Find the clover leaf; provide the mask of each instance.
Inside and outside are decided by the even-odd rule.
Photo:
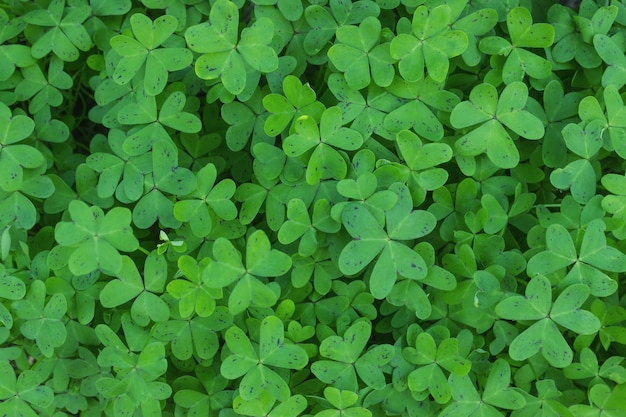
[[[239,394],[243,400],[251,400],[257,398],[266,391],[279,401],[286,401],[289,396],[289,388],[284,380],[274,371],[270,367],[290,369],[300,369],[308,363],[308,356],[303,348],[285,341],[283,322],[275,316],[268,316],[261,322],[258,350],[254,348],[252,344],[244,332],[239,327],[232,327],[227,330],[224,337],[230,353],[221,364],[220,372],[226,379],[233,379],[243,377],[239,385]]]
[[[52,357],[55,349],[63,345],[67,336],[67,332],[63,319],[67,310],[67,301],[64,295],[60,293],[55,294],[46,300],[46,289],[43,281],[37,281],[31,285],[26,297],[18,301],[14,301],[12,306],[17,317],[23,320],[20,326],[20,331],[24,337],[34,341],[43,355],[47,357]]]
[[[522,391],[520,393],[526,397],[526,404],[524,408],[515,410],[511,413],[511,417],[528,417],[537,416],[546,417],[551,416],[556,414],[565,417],[574,417],[565,404],[558,401],[564,395],[557,388],[554,380],[550,379],[536,381],[537,398]]]
[[[223,294],[221,290],[208,287],[202,281],[202,273],[209,260],[204,260],[199,263],[188,255],[184,255],[179,258],[177,262],[180,272],[186,279],[174,279],[167,284],[167,292],[177,299],[180,316],[185,319],[191,317],[194,313],[201,317],[207,317],[211,315],[215,309],[216,305],[215,300],[221,298]]]
[[[556,80],[552,80],[546,85],[543,95],[544,106],[548,122],[546,128],[546,132],[542,140],[542,157],[546,166],[553,167],[563,167],[567,161],[567,153],[565,144],[562,133],[563,129],[578,111],[579,105],[584,96],[579,92],[571,92],[564,94],[563,84]]]
[[[604,384],[597,384],[590,388],[589,397],[591,405],[581,404],[571,405],[570,410],[575,417],[580,417],[588,415],[597,415],[601,417],[617,417],[626,411],[626,407],[622,400],[624,393],[623,384],[617,386],[613,389]]]
[[[161,322],[169,318],[169,309],[167,305],[157,294],[162,293],[164,288],[167,275],[167,265],[164,258],[160,257],[156,251],[152,251],[146,259],[142,277],[135,264],[128,256],[122,256],[122,268],[116,275],[118,279],[110,280],[100,292],[100,302],[106,308],[117,307],[129,301],[134,300],[130,310],[133,321],[142,326],[146,326],[151,322]]]
[[[153,21],[148,17],[140,13],[135,13],[130,18],[130,22],[135,38],[125,35],[118,35],[111,38],[110,42],[113,49],[121,58],[116,65],[112,77],[115,82],[121,85],[127,84],[144,68],[143,77],[145,90],[148,95],[155,96],[163,91],[168,81],[168,73],[186,68],[192,63],[193,57],[191,51],[185,48],[158,48],[171,37],[178,25],[178,21],[174,16],[166,15],[159,17]]]
[[[358,27],[348,25],[339,27],[335,36],[340,43],[335,43],[328,51],[329,60],[340,70],[344,73],[347,83],[352,89],[357,90],[367,87],[373,79],[377,86],[387,87],[393,80],[395,73],[392,65],[394,61],[389,54],[389,43],[378,44],[381,30],[381,24],[377,18],[370,16],[363,20]]]
[[[101,198],[107,198],[115,195],[119,200],[134,201],[138,200],[144,194],[144,176],[152,172],[152,154],[148,152],[137,156],[131,156],[124,152],[123,144],[126,139],[124,132],[118,129],[111,129],[108,134],[107,142],[112,152],[94,152],[87,157],[86,163],[90,168],[99,173],[97,188],[97,195]]]
[[[316,96],[315,92],[308,83],[303,84],[298,78],[292,75],[287,75],[283,81],[283,90],[284,96],[276,93],[266,95],[263,99],[263,106],[270,114],[265,122],[264,129],[265,133],[269,136],[277,136],[293,123],[291,122],[298,119],[302,116],[309,116],[318,121],[325,109],[324,105],[316,100]]]
[[[174,357],[182,361],[186,361],[195,356],[204,360],[209,360],[213,358],[219,350],[220,342],[218,339],[217,332],[224,330],[232,324],[232,317],[225,307],[220,307],[207,317],[196,317],[184,319],[178,319],[173,317],[169,320],[157,323],[154,327],[154,335],[156,339],[170,342],[171,349]]]
[[[384,366],[392,360],[394,352],[393,347],[387,344],[378,345],[364,352],[365,347],[371,335],[372,327],[370,321],[364,320],[355,323],[346,330],[343,336],[331,336],[323,340],[320,346],[320,355],[330,360],[325,359],[314,362],[311,367],[311,371],[323,382],[333,384],[336,388],[354,391],[358,389],[357,376],[369,386],[375,389],[382,389],[385,385],[385,377],[383,371]]]
[[[17,144],[28,138],[34,130],[35,124],[33,120],[26,116],[18,114],[13,115],[9,107],[0,102],[0,143],[0,188],[8,192],[17,191],[21,189],[24,178],[24,168],[29,169],[36,168],[42,165],[45,161],[44,157],[38,149],[26,144]]]
[[[98,366],[105,368],[113,368],[115,377],[109,376],[100,377],[94,386],[104,399],[110,400],[109,404],[116,414],[121,415],[132,413],[137,409],[141,409],[144,414],[151,415],[160,411],[160,401],[171,397],[172,389],[167,383],[156,380],[167,371],[168,363],[165,357],[165,346],[157,340],[146,344],[139,354],[130,351],[119,338],[112,329],[103,324],[99,324],[95,330],[97,337],[105,347],[98,355]]]
[[[626,83],[626,58],[623,53],[618,53],[620,48],[611,37],[602,34],[598,34],[593,37],[594,47],[598,54],[607,65],[607,66],[602,75],[602,85],[605,87],[614,86],[618,89],[621,89]]]
[[[220,375],[219,370],[214,366],[210,367],[196,366],[195,371],[197,378],[193,378],[194,385],[190,384],[182,389],[176,391],[174,395],[174,400],[177,405],[189,410],[189,413],[194,413],[197,415],[209,415],[214,411],[219,411],[226,407],[232,403],[232,391],[226,389],[228,382],[225,378]]]
[[[213,247],[214,261],[209,264],[203,273],[203,280],[209,288],[223,288],[236,283],[229,297],[228,306],[233,315],[243,312],[250,306],[269,307],[276,303],[277,297],[271,288],[266,286],[258,277],[277,277],[286,273],[291,267],[291,257],[276,249],[272,249],[268,237],[262,230],[257,230],[249,236],[246,243],[246,266],[243,265],[240,254],[230,241],[224,238],[218,238]]]
[[[626,219],[626,191],[626,176],[610,173],[605,175],[601,179],[601,184],[611,193],[603,197],[602,202],[602,208],[618,219]],[[620,227],[614,230],[613,233],[618,239],[622,239],[626,237],[626,223]]]
[[[42,384],[42,378],[35,370],[25,370],[16,377],[15,369],[11,365],[8,360],[3,359],[0,363],[0,372],[3,376],[0,385],[0,412],[4,415],[8,415],[30,417],[35,417],[39,414],[34,411],[51,406],[55,397],[52,388]]]
[[[175,203],[174,208],[174,216],[179,220],[183,222],[189,222],[191,229],[195,236],[202,238],[206,236],[211,232],[212,226],[212,212],[223,220],[232,220],[236,218],[237,214],[237,210],[231,199],[235,192],[235,183],[230,179],[225,179],[216,184],[217,174],[216,168],[213,164],[209,164],[196,173],[197,182],[197,186],[196,190],[188,195],[188,199],[181,200]]]
[[[594,219],[587,225],[578,254],[571,236],[567,230],[559,224],[549,225],[546,234],[546,250],[536,254],[528,261],[527,270],[529,276],[546,275],[567,267],[573,264],[570,270],[560,283],[561,288],[574,283],[583,283],[589,287],[592,295],[597,296],[608,296],[617,290],[617,282],[601,271],[618,272],[624,272],[626,268],[626,255],[616,248],[607,245],[605,233],[606,226],[602,220]]]
[[[448,179],[448,172],[442,168],[435,167],[452,159],[453,150],[447,144],[441,143],[431,143],[423,144],[419,137],[409,131],[403,130],[396,135],[396,142],[399,150],[409,169],[407,183],[413,199],[414,204],[417,206],[423,202],[426,196],[426,192],[440,188]]]
[[[238,43],[238,33],[239,11],[235,3],[228,0],[218,0],[211,8],[209,18],[211,22],[190,26],[185,33],[185,38],[190,49],[202,54],[196,61],[195,70],[198,77],[209,80],[220,79],[228,92],[236,95],[242,93],[247,83],[246,65],[260,73],[268,73],[278,69],[278,58],[276,53],[270,45],[273,35],[274,23],[268,18],[262,17],[257,20],[249,27],[243,29]]]
[[[602,138],[603,124],[601,120],[597,119],[585,125],[584,130],[580,125],[574,124],[569,124],[563,128],[562,132],[567,148],[584,159],[575,160],[569,163],[563,168],[558,168],[553,171],[550,176],[550,180],[553,185],[560,189],[570,189],[572,195],[577,202],[584,204],[588,202],[596,193],[596,178],[595,171],[590,161],[591,158],[595,156],[602,146]]]
[[[502,300],[496,307],[496,314],[500,317],[510,320],[524,321],[531,320],[535,322],[516,337],[510,345],[509,354],[514,360],[524,360],[540,352],[545,359],[553,366],[562,368],[572,363],[573,353],[566,340],[556,326],[558,324],[570,330],[580,334],[592,334],[600,330],[600,322],[596,316],[591,313],[580,308],[590,294],[589,287],[583,284],[570,284],[552,304],[552,290],[550,282],[543,275],[536,275],[529,283],[526,289],[525,296],[517,295]]]
[[[321,117],[319,127],[314,119],[308,116],[302,116],[295,121],[295,133],[287,137],[283,142],[283,148],[286,154],[291,157],[298,157],[304,155],[308,150],[313,150],[308,159],[306,174],[307,183],[313,185],[318,183],[323,179],[333,178],[339,180],[343,179],[347,172],[347,166],[345,160],[335,148],[346,150],[356,150],[362,145],[363,139],[360,133],[355,130],[342,126],[342,120],[341,109],[337,107],[332,107],[325,110]]]
[[[290,396],[286,401],[282,401],[276,406],[276,399],[268,393],[264,391],[256,398],[249,400],[244,400],[241,396],[237,396],[233,401],[233,410],[238,414],[256,417],[295,417],[301,414],[307,408],[307,401],[303,395],[299,395]]]
[[[49,107],[58,107],[63,103],[64,99],[62,90],[69,90],[73,85],[73,81],[69,74],[64,71],[64,62],[60,59],[56,57],[51,57],[46,78],[38,64],[31,65],[22,69],[22,73],[24,78],[15,88],[17,98],[21,101],[29,101],[29,111],[34,114],[44,110],[49,110]]]
[[[471,362],[459,355],[457,339],[444,339],[438,346],[432,335],[424,332],[419,334],[415,341],[415,347],[411,346],[403,349],[403,356],[410,363],[417,364],[418,368],[412,371],[408,376],[408,385],[411,391],[419,395],[424,391],[428,390],[438,404],[447,404],[451,398],[452,393],[443,370],[459,376],[465,375],[470,371]]]
[[[121,108],[117,115],[117,120],[123,125],[144,125],[124,140],[123,149],[128,155],[137,156],[149,151],[153,144],[159,141],[173,142],[165,127],[171,128],[178,131],[188,133],[198,133],[201,129],[202,123],[197,115],[184,111],[186,100],[184,93],[177,91],[169,94],[157,114],[157,105],[155,97],[149,95],[143,88],[136,96],[136,101],[128,104]]]
[[[468,156],[474,156],[485,153],[498,168],[514,168],[519,162],[519,152],[514,142],[506,128],[527,139],[538,139],[542,137],[545,131],[541,120],[525,109],[528,97],[528,88],[522,82],[513,82],[504,88],[499,98],[495,87],[487,83],[480,84],[472,89],[468,101],[464,101],[455,107],[450,116],[451,124],[458,129],[476,125],[481,123],[479,127],[464,135],[455,142],[455,149],[463,155]]]
[[[196,176],[188,169],[178,165],[178,148],[174,147],[167,142],[160,141],[153,144],[152,159],[152,170],[151,177],[146,178],[150,191],[141,198],[135,206],[132,213],[133,223],[140,228],[148,228],[158,221],[165,227],[179,227],[181,223],[175,216],[173,209],[175,203],[164,194],[185,195],[190,193],[196,188]]]
[[[562,370],[564,374],[569,379],[575,380],[591,378],[591,382],[594,386],[597,383],[604,383],[603,378],[614,381],[619,384],[626,382],[626,369],[620,365],[624,359],[619,356],[612,356],[606,359],[601,367],[595,353],[590,348],[584,348],[580,353],[579,362],[572,363]]]
[[[551,55],[557,63],[565,63],[573,59],[584,68],[595,68],[601,64],[601,60],[593,45],[592,41],[595,34],[607,35],[618,14],[618,8],[614,6],[599,7],[591,17],[580,14],[574,18],[568,8],[555,6],[550,8],[548,12],[548,19],[555,27],[555,44]]]
[[[506,60],[502,69],[502,80],[507,84],[518,81],[522,81],[526,74],[537,79],[543,79],[549,76],[551,72],[551,64],[544,58],[524,48],[546,48],[553,44],[555,34],[554,27],[546,23],[534,23],[529,10],[523,7],[515,7],[508,12],[506,22],[511,41],[497,36],[484,37],[479,44],[480,51],[487,54],[505,56]]]
[[[97,270],[116,275],[123,267],[122,256],[118,251],[132,252],[138,248],[139,244],[130,227],[131,213],[129,209],[121,207],[116,207],[110,210],[105,215],[101,208],[96,206],[90,206],[79,200],[74,200],[69,204],[68,211],[71,221],[63,221],[58,223],[55,228],[55,239],[61,245],[72,249],[68,259],[68,266],[74,275],[84,275]]]
[[[413,14],[411,34],[401,33],[391,40],[390,53],[392,58],[399,60],[398,68],[401,76],[406,80],[410,82],[418,81],[424,77],[424,71],[426,67],[429,77],[438,82],[442,82],[447,78],[450,64],[448,59],[462,54],[468,46],[468,37],[463,31],[451,29],[451,10],[448,5],[444,4],[430,9],[425,6],[419,6]]]
[[[67,14],[65,0],[53,0],[49,4],[47,9],[39,9],[31,11],[24,16],[24,21],[30,24],[50,28],[32,44],[31,52],[34,58],[39,59],[52,52],[61,59],[68,62],[74,62],[80,57],[80,51],[88,51],[92,46],[92,39],[82,23],[91,15],[91,8],[86,5],[75,6],[67,9]]]
[[[450,374],[449,381],[454,401],[443,410],[439,417],[461,416],[466,417],[477,415],[503,415],[496,409],[515,410],[522,409],[527,402],[520,392],[510,387],[511,377],[510,365],[504,359],[499,359],[491,366],[485,386],[480,395],[476,389],[472,381],[468,375],[462,375]]]
[[[343,416],[360,417],[372,417],[372,412],[365,407],[355,406],[359,398],[357,393],[351,390],[343,390],[330,386],[324,389],[324,396],[335,409],[325,409],[315,414],[315,417],[339,417]]]
[[[427,276],[427,267],[420,255],[400,241],[417,239],[426,235],[434,229],[436,222],[435,218],[431,213],[421,210],[412,210],[412,201],[408,188],[400,183],[396,183],[389,188],[398,195],[398,200],[395,206],[386,212],[386,230],[381,226],[367,208],[355,203],[350,203],[342,211],[342,223],[353,239],[343,248],[339,257],[339,268],[344,274],[353,275],[363,270],[378,256],[375,262],[369,282],[371,293],[377,298],[382,299],[390,293],[398,275],[419,281]]]
[[[443,136],[444,132],[442,123],[435,115],[433,109],[448,112],[452,111],[459,102],[458,97],[448,91],[444,90],[441,82],[434,81],[430,76],[415,82],[407,82],[397,77],[386,90],[400,98],[409,101],[391,110],[384,120],[384,129],[394,133],[407,129],[411,129],[424,138],[433,141],[439,141]],[[412,117],[413,114],[421,114],[419,118]]]

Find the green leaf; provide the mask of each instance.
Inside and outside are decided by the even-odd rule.
[[[76,200],[70,203],[68,210],[73,221],[58,223],[55,229],[55,239],[63,246],[68,246],[74,248],[68,260],[70,270],[76,275],[84,275],[100,269],[116,275],[122,266],[122,257],[118,251],[132,252],[140,246],[130,227],[131,213],[127,208],[115,207],[105,214],[99,207],[94,206],[90,207],[82,201]]]
[[[626,83],[626,58],[618,46],[612,38],[602,34],[596,34],[593,38],[593,44],[597,53],[608,66],[604,71],[602,78],[602,85],[605,87],[614,86],[620,90]]]
[[[523,408],[526,404],[526,401],[520,392],[515,391],[509,387],[511,380],[511,373],[509,363],[502,359],[497,359],[490,370],[488,379],[483,392],[482,397],[485,402],[496,407],[503,409],[515,410]]]
[[[261,323],[259,351],[261,363],[267,366],[292,369],[302,369],[308,362],[308,356],[306,352],[302,347],[285,343],[283,323],[280,319],[274,316],[268,316]]]
[[[507,25],[512,42],[515,47],[522,48],[546,48],[552,45],[555,35],[553,26],[547,23],[541,23],[533,24],[531,13],[527,8],[521,7],[516,7],[507,13]]]
[[[241,39],[237,46],[237,50],[251,67],[260,72],[265,73],[269,73],[278,69],[278,58],[275,51],[270,45],[274,32],[274,25],[270,19],[262,17],[257,20],[251,26],[244,29],[241,34]]]
[[[546,275],[570,265],[577,260],[577,256],[575,247],[569,232],[564,227],[559,224],[554,224],[549,226],[546,232],[546,251],[536,254],[528,261],[527,268],[528,275],[532,277],[539,275]]]

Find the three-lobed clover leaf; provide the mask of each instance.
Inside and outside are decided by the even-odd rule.
[[[70,271],[76,275],[85,275],[97,270],[115,275],[123,268],[123,258],[119,251],[130,252],[137,250],[139,243],[134,235],[130,226],[131,220],[131,213],[128,208],[116,207],[110,210],[105,214],[101,208],[96,206],[90,206],[79,200],[74,200],[69,204],[68,211],[71,221],[60,221],[55,228],[55,239],[62,246],[71,248],[71,253],[67,261]]]
[[[34,58],[39,59],[52,52],[64,61],[71,62],[78,60],[81,51],[88,51],[92,46],[92,37],[84,26],[84,22],[91,14],[91,8],[85,4],[66,8],[66,0],[52,0],[49,4],[47,9],[32,10],[24,16],[24,21],[32,25],[50,28],[32,44],[31,52]]]
[[[55,348],[59,348],[65,343],[67,336],[67,330],[65,325],[63,319],[67,310],[67,301],[65,297],[62,293],[57,293],[53,295],[46,300],[46,287],[43,281],[35,281],[30,284],[29,290],[24,299],[13,302],[12,306],[15,313],[19,319],[23,320],[20,326],[20,331],[24,337],[34,341],[43,355],[48,358],[53,357]]]
[[[316,100],[316,93],[308,83],[303,84],[298,78],[292,75],[288,75],[284,79],[282,84],[284,96],[276,93],[269,94],[263,97],[263,106],[270,114],[265,122],[264,129],[265,133],[269,136],[276,136],[280,134],[296,120],[303,116],[310,116],[318,122],[326,107],[321,103]]]
[[[290,389],[286,382],[271,368],[301,369],[308,364],[308,355],[302,347],[289,343],[285,340],[283,323],[277,316],[267,316],[261,323],[258,349],[254,348],[248,336],[238,327],[232,327],[227,330],[224,337],[227,346],[230,353],[221,364],[220,371],[225,378],[232,380],[243,376],[239,386],[239,394],[243,400],[251,400],[259,397],[265,391],[269,392],[274,398],[280,401],[286,401],[289,397]]]
[[[544,379],[536,381],[537,398],[521,390],[521,394],[526,398],[526,404],[523,408],[515,410],[511,413],[511,417],[547,417],[557,415],[564,417],[573,417],[573,415],[569,410],[566,405],[559,401],[564,394],[557,389],[554,379]]]
[[[189,27],[185,33],[185,38],[190,49],[202,54],[196,61],[195,70],[198,77],[209,80],[220,79],[228,92],[236,95],[242,93],[246,87],[248,67],[259,73],[269,73],[278,69],[278,58],[276,53],[270,45],[273,37],[274,29],[274,24],[269,18],[263,17],[259,18],[249,27],[243,29],[238,42],[239,11],[235,3],[228,0],[219,0],[212,5],[209,17],[210,22],[200,24]]]
[[[531,279],[526,288],[525,296],[517,295],[502,300],[495,308],[496,314],[500,317],[508,320],[525,321],[535,321],[532,325],[519,334],[510,345],[509,354],[513,360],[525,360],[539,352],[553,367],[563,368],[571,364],[573,359],[573,353],[565,338],[559,330],[557,324],[579,334],[587,335],[596,333],[600,328],[600,322],[597,317],[590,312],[580,308],[590,294],[590,288],[584,284],[570,284],[552,303],[552,287],[548,279],[541,275],[537,275]]]
[[[302,116],[297,119],[295,125],[295,132],[283,140],[283,148],[287,156],[307,158],[307,151],[313,150],[307,160],[306,180],[308,184],[314,185],[325,179],[333,178],[339,180],[345,178],[347,171],[347,165],[343,157],[335,148],[351,151],[359,149],[363,142],[363,138],[360,133],[355,130],[343,126],[341,110],[339,107],[330,107],[323,112],[318,126],[317,122],[310,116]]]
[[[123,144],[126,139],[125,133],[118,129],[111,129],[108,134],[107,142],[112,152],[95,152],[90,154],[85,161],[88,167],[99,173],[97,188],[97,195],[101,198],[107,198],[115,195],[118,200],[126,202],[137,201],[144,193],[144,176],[152,172],[152,153],[148,152],[135,156],[131,156],[124,152]]]
[[[196,378],[191,379],[195,384],[186,384],[183,388],[176,391],[173,397],[176,405],[188,409],[191,415],[206,416],[213,412],[218,412],[232,403],[232,391],[227,389],[228,381],[220,375],[219,370],[216,366],[207,367],[198,365],[195,369]]]
[[[436,115],[437,111],[451,112],[460,101],[457,95],[443,89],[443,83],[435,81],[429,76],[415,82],[409,82],[397,77],[386,90],[405,102],[388,112],[384,119],[384,128],[390,132],[397,133],[402,130],[411,129],[423,138],[433,141],[438,141],[442,139],[444,134],[443,125]],[[421,117],[413,117],[418,113]]]
[[[245,268],[240,253],[228,239],[218,237],[213,246],[213,261],[203,270],[203,280],[208,287],[215,288],[223,288],[235,283],[228,301],[229,309],[233,315],[239,314],[251,306],[270,307],[277,301],[277,295],[270,286],[266,286],[258,277],[278,277],[288,272],[292,264],[291,257],[276,249],[272,249],[268,238],[264,231],[258,229],[248,237],[246,243],[246,251]]]
[[[157,323],[154,327],[154,335],[156,339],[163,341],[169,341],[172,353],[176,358],[182,361],[189,361],[194,355],[203,360],[208,360],[213,359],[220,347],[220,342],[216,333],[223,330],[232,325],[232,317],[225,307],[219,307],[207,317],[197,317],[181,319],[174,316],[169,320]]]
[[[371,16],[376,17],[380,14],[380,8],[377,2],[369,0],[361,0],[353,2],[344,2],[340,0],[330,0],[327,7],[321,4],[313,3],[306,8],[304,12],[304,17],[307,24],[312,28],[306,32],[303,44],[304,50],[308,55],[315,56],[328,47],[328,43],[335,35],[337,30],[343,25],[349,25],[359,23]]]
[[[10,416],[35,417],[39,415],[36,410],[44,409],[51,406],[55,398],[55,394],[51,387],[42,384],[42,376],[37,371],[28,369],[20,372],[16,378],[16,371],[8,360],[2,359],[0,362],[0,374],[4,376],[0,380],[0,414]]]
[[[403,356],[409,362],[419,366],[408,375],[408,385],[411,391],[419,394],[428,390],[437,403],[447,404],[453,395],[447,380],[444,369],[450,374],[461,376],[468,374],[471,367],[470,361],[459,355],[458,340],[453,338],[448,338],[441,341],[438,346],[436,341],[431,334],[424,332],[416,336],[415,345],[403,349]]]
[[[607,385],[603,384],[598,384],[591,387],[589,391],[589,399],[590,405],[582,404],[578,404],[572,405],[569,409],[575,417],[583,417],[592,415],[602,417],[618,417],[622,415],[626,412],[626,406],[623,400],[625,393],[624,384],[618,385],[612,389]]]
[[[152,169],[151,176],[145,178],[148,191],[136,204],[132,213],[133,222],[138,228],[146,229],[159,221],[163,227],[177,228],[182,224],[174,215],[174,202],[165,194],[174,195],[186,195],[192,192],[196,187],[196,177],[189,169],[179,166],[178,157],[178,148],[167,142],[159,141],[153,144],[152,159]]]
[[[167,142],[173,147],[172,139],[165,128],[168,127],[180,132],[191,133],[199,133],[202,127],[202,123],[199,117],[192,113],[184,111],[187,98],[184,93],[177,91],[170,93],[157,112],[157,105],[156,98],[148,94],[144,87],[135,95],[135,100],[121,108],[117,115],[117,121],[123,125],[142,126],[126,138],[123,145],[123,151],[132,156],[137,156],[147,152],[157,142],[162,141]]]
[[[450,64],[448,59],[462,54],[468,46],[468,37],[463,31],[451,29],[451,10],[448,5],[443,4],[430,9],[424,5],[417,7],[413,15],[411,34],[401,33],[391,40],[390,53],[392,58],[399,60],[398,68],[401,76],[407,81],[411,82],[418,81],[425,76],[424,72],[426,68],[429,76],[435,81],[442,82],[447,78]]]
[[[507,84],[523,80],[525,75],[538,79],[543,79],[549,76],[552,70],[550,61],[524,48],[548,48],[554,41],[555,31],[553,26],[547,23],[533,23],[532,15],[528,9],[523,7],[515,7],[508,12],[506,22],[511,41],[497,36],[484,37],[479,44],[480,51],[486,54],[506,56],[506,60],[502,69],[502,80]]]
[[[211,288],[205,285],[202,279],[202,273],[204,269],[211,260],[205,259],[199,262],[187,255],[182,255],[177,262],[180,273],[187,279],[174,279],[167,284],[167,292],[178,300],[179,313],[182,318],[186,319],[195,314],[201,317],[208,317],[214,312],[216,305],[215,300],[221,298],[223,294],[221,289],[217,289]]]
[[[448,179],[448,173],[445,169],[435,167],[450,160],[453,155],[453,151],[449,145],[442,143],[429,143],[423,144],[420,138],[416,135],[409,131],[403,130],[396,135],[396,141],[400,154],[404,160],[408,169],[407,182],[415,206],[422,204],[426,196],[426,192],[438,189],[445,184]]]
[[[499,416],[503,415],[496,409],[511,410],[520,410],[527,404],[524,396],[514,388],[510,388],[511,378],[511,372],[510,365],[503,359],[497,359],[491,366],[486,383],[481,393],[477,391],[469,375],[461,375],[451,374],[449,378],[449,384],[452,392],[453,402],[448,405],[439,416],[444,417],[466,417],[483,415],[488,416]]]
[[[527,272],[529,276],[547,275],[573,265],[565,277],[561,280],[559,285],[562,289],[571,284],[582,283],[588,286],[592,295],[599,297],[605,297],[614,293],[618,287],[618,283],[601,271],[618,272],[626,272],[626,255],[616,248],[607,245],[605,233],[606,226],[602,220],[594,219],[587,225],[578,254],[573,239],[565,227],[560,224],[551,224],[546,231],[546,250],[537,253],[528,261]]]
[[[116,274],[117,279],[109,281],[100,292],[100,302],[104,308],[114,308],[132,300],[134,301],[130,309],[131,316],[136,323],[142,326],[146,326],[151,322],[161,322],[169,318],[169,307],[157,294],[162,293],[167,279],[167,265],[165,259],[159,255],[153,250],[147,258],[141,275],[132,259],[127,256],[122,256],[122,269]]]
[[[164,382],[158,380],[167,370],[168,364],[165,354],[165,345],[159,342],[146,340],[136,348],[141,349],[139,354],[130,351],[112,329],[102,323],[95,327],[95,332],[101,343],[105,346],[100,352],[97,359],[99,366],[106,369],[113,368],[115,374],[99,377],[95,384],[95,388],[104,398],[109,399],[117,415],[128,415],[139,409],[146,415],[154,415],[160,412],[160,402],[170,397],[172,393],[171,387]]]
[[[342,250],[339,256],[339,268],[345,275],[353,275],[362,271],[377,257],[369,280],[370,292],[378,299],[385,298],[391,291],[398,275],[415,280],[421,280],[426,277],[428,268],[420,255],[401,241],[413,240],[427,235],[434,229],[436,222],[434,215],[423,210],[413,210],[412,198],[407,187],[400,183],[396,183],[389,187],[398,197],[397,202],[392,209],[386,211],[385,215],[386,223],[386,231],[364,205],[350,203],[342,211],[342,223],[353,239]]]
[[[57,57],[51,57],[47,77],[38,64],[31,65],[22,69],[22,74],[24,78],[15,88],[16,97],[20,101],[29,101],[28,109],[30,113],[36,114],[42,111],[49,111],[49,107],[59,107],[64,101],[64,96],[62,90],[69,90],[73,85],[73,81],[71,77],[64,69],[64,62]]]
[[[370,16],[363,20],[358,27],[348,25],[338,28],[336,34],[337,42],[328,51],[329,58],[336,67],[343,72],[347,83],[353,90],[359,90],[368,86],[372,80],[377,85],[384,87],[388,86],[393,80],[395,73],[393,66],[394,61],[391,57],[389,50],[390,43],[379,44],[381,29],[381,23],[377,18]]]
[[[372,324],[367,320],[362,320],[351,325],[342,336],[330,336],[323,340],[319,348],[321,357],[326,358],[312,363],[311,370],[321,381],[340,389],[349,390],[358,390],[357,376],[370,387],[376,389],[382,389],[386,383],[383,368],[393,359],[394,351],[392,345],[384,344],[375,346],[368,350],[364,350],[370,338],[372,330]]]
[[[499,98],[496,88],[486,83],[480,84],[472,89],[468,100],[462,102],[455,107],[450,116],[450,122],[455,128],[460,129],[480,124],[481,125],[462,136],[455,143],[455,148],[462,156],[475,156],[486,153],[490,160],[499,168],[512,168],[518,165],[520,158],[518,149],[506,128],[518,135],[528,139],[540,139],[545,133],[543,124],[539,118],[526,110],[528,95],[528,87],[520,82],[513,82],[504,88]]]
[[[231,200],[236,190],[236,186],[233,180],[229,178],[224,179],[216,184],[217,172],[215,165],[209,164],[196,173],[197,183],[196,190],[189,194],[186,199],[176,202],[174,206],[174,216],[182,222],[189,222],[191,229],[195,236],[202,238],[206,236],[211,232],[212,226],[212,218],[215,214],[220,220],[232,220],[236,218],[237,214],[237,209]]]
[[[625,359],[620,356],[612,356],[605,359],[602,364],[599,363],[597,355],[589,348],[583,348],[580,353],[579,362],[572,363],[563,369],[564,376],[572,380],[591,379],[591,384],[605,383],[603,379],[609,380],[619,384],[626,382],[626,369],[621,364]]]
[[[112,48],[121,58],[116,64],[112,79],[120,85],[128,84],[143,69],[143,80],[146,93],[151,96],[155,96],[163,91],[168,81],[168,73],[186,68],[192,63],[193,55],[191,51],[185,48],[178,48],[172,47],[158,48],[173,35],[178,25],[178,21],[176,17],[169,15],[163,15],[153,21],[142,13],[135,13],[130,18],[130,22],[135,38],[125,35],[118,35],[111,38],[110,43]]]

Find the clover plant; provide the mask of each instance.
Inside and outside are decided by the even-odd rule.
[[[478,417],[621,417],[626,415],[626,64],[626,1],[472,0],[0,0],[0,416],[258,417]]]

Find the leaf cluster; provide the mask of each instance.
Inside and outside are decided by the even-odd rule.
[[[626,1],[583,0],[576,9],[545,0],[115,0],[0,0],[0,416],[290,417],[455,416],[468,417],[620,417],[626,414],[626,107]]]

